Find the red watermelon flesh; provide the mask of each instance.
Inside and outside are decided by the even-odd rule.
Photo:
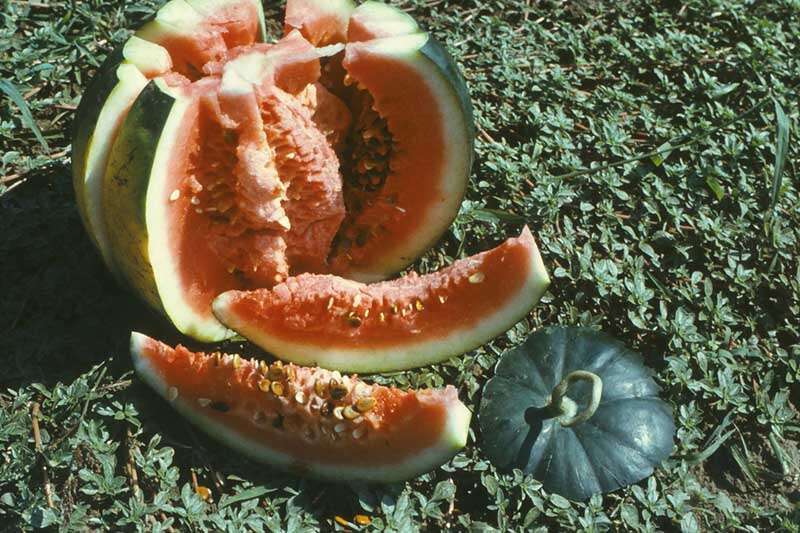
[[[443,389],[407,391],[366,383],[356,377],[320,369],[275,363],[271,365],[237,355],[194,353],[181,346],[174,348],[138,333],[131,335],[131,351],[135,368],[140,377],[171,403],[176,409],[211,435],[252,458],[301,473],[343,481],[353,479],[379,481],[394,481],[406,479],[431,469],[446,461],[466,443],[470,414],[451,385]]]
[[[550,282],[530,230],[525,228],[519,238],[511,238],[496,248],[459,261],[440,271],[422,276],[413,273],[396,280],[367,285],[331,275],[304,274],[290,278],[271,289],[225,292],[214,301],[214,312],[221,322],[260,346],[284,359],[303,364],[318,364],[324,367],[363,372],[386,371],[419,366],[462,353],[483,343],[502,332],[525,315],[541,296]]]

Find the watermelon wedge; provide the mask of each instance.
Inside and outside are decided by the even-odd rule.
[[[459,399],[453,386],[435,390],[406,391],[365,383],[358,378],[320,369],[275,363],[271,365],[233,355],[194,353],[181,346],[174,348],[134,331],[131,336],[131,352],[136,373],[180,413],[214,438],[252,459],[303,475],[342,481],[353,480],[385,482],[406,480],[437,467],[448,460],[466,444],[471,413]]]
[[[256,344],[281,358],[300,364],[357,372],[376,372],[412,368],[440,361],[465,352],[482,344],[511,327],[537,303],[549,284],[549,278],[532,235],[526,226],[518,238],[511,238],[496,248],[459,261],[441,271],[422,276],[413,274],[396,280],[367,285],[330,275],[305,274],[291,278],[273,288],[250,291],[230,291],[222,294],[214,301],[213,309],[219,320]]]

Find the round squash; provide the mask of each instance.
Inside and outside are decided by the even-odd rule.
[[[609,336],[587,328],[552,327],[532,335],[520,346],[504,354],[496,367],[495,375],[485,386],[479,414],[482,448],[493,463],[501,469],[517,468],[541,481],[545,489],[575,500],[585,500],[594,494],[609,492],[646,478],[672,451],[675,427],[670,406],[658,397],[659,388],[652,378],[652,371],[643,365],[642,357]]]

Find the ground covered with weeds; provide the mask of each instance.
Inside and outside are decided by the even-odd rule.
[[[581,324],[601,328],[644,355],[674,410],[678,431],[673,455],[650,480],[579,504],[543,491],[535,478],[495,470],[480,452],[481,436],[474,422],[469,446],[444,467],[407,483],[386,486],[338,485],[308,481],[250,463],[193,430],[131,374],[126,342],[132,328],[175,342],[179,337],[117,286],[103,268],[81,228],[70,183],[69,125],[82,88],[107,53],[156,8],[153,1],[99,2],[4,0],[0,16],[0,323],[0,529],[220,530],[385,529],[396,530],[701,530],[798,531],[800,402],[800,205],[796,162],[800,60],[800,5],[799,1],[670,0],[631,2],[504,0],[407,0],[399,2],[448,46],[466,73],[478,122],[477,159],[463,211],[444,239],[415,266],[425,271],[494,245],[527,223],[535,230],[554,283],[541,304],[508,334],[447,364],[375,378],[402,386],[454,384],[473,410],[499,355],[533,330],[552,324]],[[282,4],[267,5],[271,31],[278,33]],[[234,347],[249,355],[259,354],[247,345]]]

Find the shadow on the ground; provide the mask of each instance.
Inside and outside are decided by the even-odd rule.
[[[0,344],[0,388],[15,387],[33,382],[40,382],[48,385],[60,380],[69,381],[100,361],[110,359],[112,369],[121,373],[129,369],[128,342],[131,329],[140,329],[155,334],[167,329],[162,320],[117,285],[102,263],[84,230],[76,207],[69,168],[62,164],[39,172],[0,199]]]

